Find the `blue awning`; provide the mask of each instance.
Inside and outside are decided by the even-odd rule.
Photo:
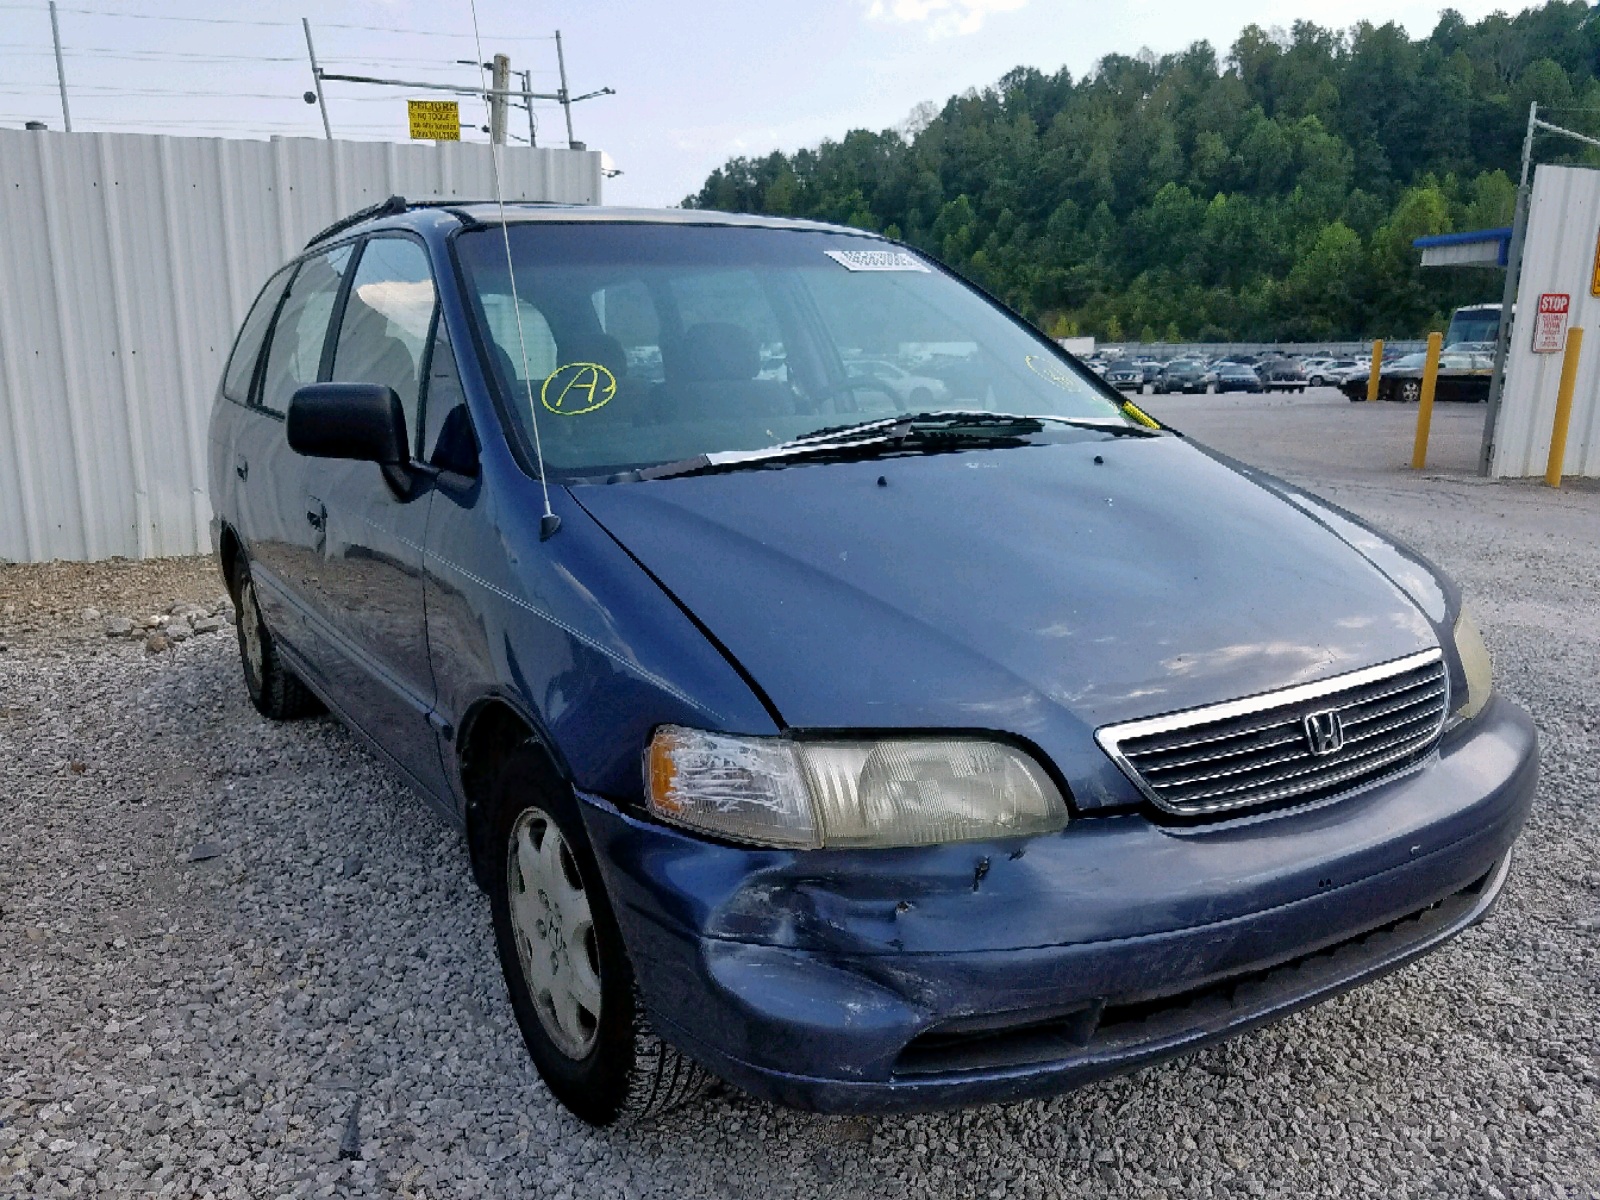
[[[1412,245],[1422,251],[1422,266],[1472,265],[1506,267],[1512,231],[1510,227],[1485,230],[1436,235],[1414,239]]]

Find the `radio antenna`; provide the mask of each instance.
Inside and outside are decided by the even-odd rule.
[[[499,145],[490,141],[493,188],[500,221],[527,402],[533,434],[536,468],[542,489],[543,511],[540,528],[542,541],[553,536],[561,526],[560,518],[553,513],[543,457],[536,403],[534,399],[530,366],[520,307],[498,158]],[[475,0],[469,0],[480,80],[483,85],[486,108],[490,105],[491,86],[485,77],[485,68]]]

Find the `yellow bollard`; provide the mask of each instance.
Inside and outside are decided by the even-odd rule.
[[[1549,486],[1559,488],[1564,465],[1567,436],[1577,372],[1583,337],[1582,327],[1569,329],[1566,340],[1551,442],[1545,478]]]
[[[1380,377],[1384,344],[1383,339],[1376,339],[1373,345],[1372,357],[1366,399],[1368,402],[1378,400]]]
[[[1413,469],[1424,468],[1428,444],[1440,354],[1442,347],[1442,334],[1434,332],[1429,334],[1424,374],[1422,380],[1412,462]]]

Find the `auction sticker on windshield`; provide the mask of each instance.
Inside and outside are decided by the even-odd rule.
[[[1564,349],[1570,306],[1570,294],[1546,293],[1539,296],[1533,331],[1532,352],[1537,353],[1558,353]]]
[[[561,365],[546,378],[541,389],[541,402],[546,409],[560,415],[578,415],[594,411],[608,403],[616,394],[617,382],[613,373],[601,364],[582,362]]]
[[[905,271],[928,272],[929,268],[912,254],[896,250],[877,250],[867,251],[845,250],[828,250],[825,254],[851,271]]]

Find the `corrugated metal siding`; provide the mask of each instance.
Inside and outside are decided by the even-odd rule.
[[[485,198],[493,194],[489,147],[283,139],[270,142],[135,135],[0,130],[0,561],[145,557],[201,552],[208,547],[206,428],[211,401],[236,329],[260,286],[319,229],[349,212],[389,196]],[[510,148],[501,157],[506,198],[598,204],[601,184],[599,153]]]
[[[1498,418],[1491,474],[1497,477],[1543,476],[1548,458],[1563,354],[1531,352],[1533,317],[1541,293],[1567,293],[1572,298],[1568,326],[1586,329],[1574,396],[1565,455],[1564,474],[1600,477],[1600,299],[1590,292],[1600,226],[1600,170],[1539,165],[1536,172],[1501,409]]]

